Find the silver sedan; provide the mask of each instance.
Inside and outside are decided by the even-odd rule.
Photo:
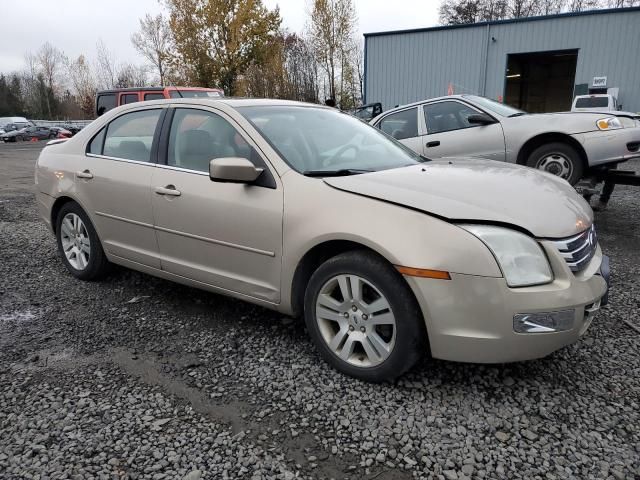
[[[610,167],[622,161],[640,156],[640,116],[623,112],[577,112],[530,114],[501,103],[482,97],[471,95],[455,95],[427,100],[389,110],[372,120],[372,124],[399,140],[416,152],[430,158],[461,157],[476,157],[515,163],[541,169],[566,179],[572,185],[595,170]]]

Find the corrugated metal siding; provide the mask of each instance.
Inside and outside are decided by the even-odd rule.
[[[625,110],[640,112],[640,10],[590,15],[563,17],[524,22],[486,25],[430,31],[380,35],[367,37],[366,88],[366,102],[381,101],[385,109],[423,99],[447,94],[448,85],[452,84],[456,93],[479,93],[495,99],[504,94],[507,54],[553,50],[579,49],[575,84],[586,83],[590,85],[594,76],[607,76],[607,87],[620,87],[619,99]],[[486,84],[483,79],[485,54],[486,58]]]

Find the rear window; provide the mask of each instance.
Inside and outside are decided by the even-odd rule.
[[[181,89],[177,92],[184,98],[219,98],[223,96],[220,92],[215,91],[197,90],[185,90]]]
[[[578,98],[575,105],[576,108],[596,108],[607,107],[609,102],[608,97],[585,97],[581,98]]]
[[[116,95],[113,93],[109,94],[104,94],[98,95],[97,102],[97,115],[99,116],[116,107]]]

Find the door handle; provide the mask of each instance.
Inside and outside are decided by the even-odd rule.
[[[440,141],[431,141],[426,143],[426,147],[428,148],[440,146]]]
[[[176,196],[180,196],[181,192],[180,191],[176,189],[174,185],[168,185],[164,187],[156,187],[155,189],[155,193],[161,195]]]
[[[78,178],[87,179],[91,179],[94,177],[92,173],[87,169],[83,170],[85,171],[80,171],[76,172],[76,177]]]

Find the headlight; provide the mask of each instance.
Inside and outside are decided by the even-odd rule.
[[[553,275],[545,254],[539,244],[532,238],[519,232],[507,228],[484,225],[459,225],[474,235],[484,242],[494,255],[501,269],[507,283],[511,287],[519,287],[536,285],[548,283],[553,280]]]
[[[610,117],[597,120],[596,124],[599,130],[608,130],[619,129],[623,128],[621,121],[616,117]]]

